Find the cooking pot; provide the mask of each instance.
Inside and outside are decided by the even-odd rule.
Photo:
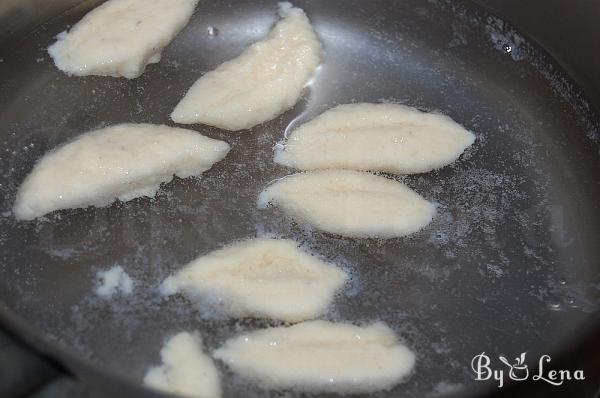
[[[325,48],[324,64],[298,104],[280,117],[247,131],[229,132],[197,124],[191,128],[232,144],[230,156],[198,179],[177,179],[163,186],[156,198],[142,198],[106,207],[61,211],[32,222],[17,222],[11,212],[18,186],[43,153],[90,129],[121,122],[170,123],[169,112],[195,80],[264,36],[277,19],[275,1],[200,1],[190,22],[165,50],[161,62],[150,66],[141,77],[131,80],[102,77],[68,77],[55,68],[46,50],[56,37],[101,1],[47,0],[1,0],[0,5],[0,151],[2,199],[0,213],[0,319],[5,330],[0,353],[0,394],[4,397],[56,393],[60,387],[75,396],[135,397],[160,395],[140,387],[146,367],[159,363],[159,351],[166,337],[183,330],[200,330],[210,351],[241,331],[274,325],[267,320],[207,318],[183,297],[162,298],[156,290],[162,280],[197,256],[236,240],[266,234],[293,239],[346,267],[353,275],[352,286],[338,297],[326,319],[362,323],[383,320],[417,353],[417,366],[409,381],[375,396],[595,396],[600,384],[600,327],[600,116],[600,2],[547,0],[481,0],[477,2],[440,0],[299,0],[293,3],[307,12]],[[476,142],[454,165],[429,173],[399,178],[439,207],[433,224],[409,238],[385,240],[351,239],[313,231],[291,222],[275,209],[256,210],[256,196],[266,184],[293,171],[272,163],[272,148],[288,128],[308,120],[338,103],[391,101],[446,114],[476,134]],[[104,301],[93,294],[99,270],[120,264],[136,282],[133,295]],[[277,395],[237,377],[219,363],[225,397]],[[545,370],[582,371],[586,380],[567,380],[559,386],[533,377],[542,362]],[[496,378],[477,380],[476,358],[483,353],[490,359],[490,369],[506,371],[501,389]],[[531,377],[513,381],[500,356],[511,364],[525,352],[512,377],[520,379],[525,365]]]

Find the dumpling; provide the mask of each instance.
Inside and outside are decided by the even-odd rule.
[[[18,190],[13,211],[17,219],[30,220],[55,210],[92,206],[105,206],[117,199],[124,201],[143,196],[154,196],[161,183],[171,181],[174,175],[183,178],[199,175],[210,168],[214,163],[224,158],[229,150],[229,145],[225,142],[208,138],[194,131],[160,125],[140,124],[120,124],[82,134],[71,142],[47,154],[39,160]]]
[[[144,384],[152,388],[184,397],[195,398],[221,398],[221,389],[219,375],[213,361],[203,350],[201,337],[199,333],[182,332],[170,338],[161,351],[162,365],[150,368],[144,378]]]
[[[326,311],[336,291],[342,287],[347,277],[344,271],[300,250],[295,242],[289,240],[258,238],[240,242],[197,258],[163,283],[163,293],[182,291],[191,296],[206,296],[221,304],[227,312],[240,316],[266,317],[287,321],[299,321],[317,317]]]
[[[247,129],[274,118],[294,106],[300,97],[305,86],[309,82],[321,60],[321,45],[307,17],[302,9],[293,7],[290,3],[279,3],[279,14],[283,19],[277,23],[266,38],[252,45],[236,58],[225,63],[197,80],[174,110],[171,116],[172,120],[178,123],[187,124],[201,123],[229,130]]]
[[[233,371],[266,387],[283,389],[292,388],[304,391],[349,393],[370,392],[389,389],[405,380],[413,370],[415,362],[415,355],[410,349],[399,343],[393,331],[381,322],[366,326],[357,326],[349,324],[323,321],[308,321],[289,327],[277,327],[250,332],[229,340],[221,347],[214,352],[213,356],[228,365]]]
[[[188,22],[199,0],[109,0],[90,12],[67,32],[60,33],[56,42],[47,49],[58,68],[66,73],[79,76],[95,75],[132,78],[140,76],[148,64],[159,62],[162,50]]]
[[[365,237],[382,238],[401,237],[418,231],[430,223],[435,213],[435,206],[402,183],[383,177],[363,172],[344,170],[325,170],[295,174],[282,178],[268,187],[259,195],[258,204],[259,208],[264,208],[271,204],[279,207],[292,217],[310,224],[323,231],[349,237],[367,238]]]
[[[434,113],[426,113],[403,105],[359,103],[336,106],[292,131],[284,145],[277,145],[274,159],[276,163],[303,170],[326,169],[345,169],[379,171],[402,174],[422,173],[445,166],[453,162],[474,142],[475,136],[447,116]]]

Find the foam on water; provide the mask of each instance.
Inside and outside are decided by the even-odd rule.
[[[109,298],[116,294],[128,295],[132,293],[135,284],[128,274],[124,271],[122,267],[117,265],[107,270],[98,271],[97,276],[97,286],[95,290],[96,295],[103,298]]]

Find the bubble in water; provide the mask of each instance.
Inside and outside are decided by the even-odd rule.
[[[507,53],[511,53],[512,51],[512,46],[508,44],[504,44],[503,46],[503,50]]]
[[[209,26],[207,29],[207,31],[208,35],[213,37],[218,35],[219,31],[218,29],[212,26]]]

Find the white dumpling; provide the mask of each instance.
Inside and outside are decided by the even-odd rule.
[[[199,295],[206,296],[221,304],[227,312],[239,316],[265,317],[287,321],[299,321],[314,318],[325,312],[330,304],[336,291],[342,287],[347,277],[344,271],[300,250],[294,241],[287,240],[258,238],[237,243],[197,258],[163,283],[163,292],[169,294],[180,290],[192,296]]]
[[[394,332],[381,322],[362,327],[349,324],[320,321],[309,321],[289,327],[279,327],[250,332],[229,340],[220,348],[214,352],[213,356],[227,364],[233,371],[266,387],[283,389],[292,388],[304,391],[349,393],[370,392],[389,389],[405,380],[412,372],[415,362],[415,355],[410,349],[399,343]]]
[[[236,58],[221,65],[213,71],[207,73],[197,80],[174,110],[171,116],[172,120],[178,123],[188,124],[201,123],[229,130],[237,130],[246,129],[272,119],[292,107],[299,99],[305,86],[309,82],[321,60],[321,45],[304,11],[293,7],[288,3],[279,3],[279,14],[283,19],[277,23],[266,38],[252,45]]]
[[[90,12],[67,32],[60,33],[58,41],[49,47],[48,51],[59,69],[69,74],[80,76],[95,75],[134,78],[140,76],[148,64],[159,62],[162,50],[188,22],[199,0],[109,0]]]
[[[38,161],[18,190],[13,211],[17,219],[30,220],[58,209],[79,208],[95,205],[99,207],[108,205],[117,199],[124,201],[143,196],[154,196],[162,183],[172,180],[174,174],[182,178],[197,176],[225,157],[229,150],[229,145],[225,142],[208,138],[194,131],[161,125],[141,124],[121,124],[85,133],[63,146],[48,153]]]
[[[260,195],[258,201],[259,208],[264,208],[271,204],[279,207],[294,218],[308,223],[323,231],[349,237],[360,237],[388,238],[404,236],[420,230],[432,221],[436,207],[402,183],[369,173],[345,170],[325,170],[295,174],[282,178],[265,189]]]
[[[274,159],[276,163],[303,170],[326,169],[344,169],[380,171],[402,174],[408,174],[425,172],[445,166],[453,162],[474,142],[475,136],[448,117],[437,113],[426,113],[403,105],[359,103],[336,106],[312,120],[293,130],[283,146],[277,146]]]
[[[221,398],[221,390],[218,372],[211,358],[203,352],[202,341],[199,333],[182,332],[169,339],[161,351],[162,365],[150,368],[144,378],[144,384],[152,388],[184,397],[195,398]]]

